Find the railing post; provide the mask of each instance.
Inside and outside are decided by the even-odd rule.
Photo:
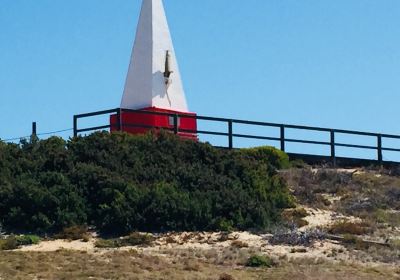
[[[282,125],[280,127],[280,142],[281,150],[284,151],[285,151],[285,127],[286,126]]]
[[[336,158],[335,141],[335,132],[336,131],[332,130],[330,132],[330,139],[331,155],[331,159],[333,167],[336,167]]]
[[[38,123],[34,122],[32,124],[32,137],[37,135],[37,124]]]
[[[382,137],[383,136],[379,135],[377,137],[377,145],[378,159],[378,163],[381,164],[382,164],[383,160],[382,143]]]
[[[228,140],[229,144],[229,149],[233,149],[233,122],[234,121],[230,120],[228,122],[228,132],[229,142]]]
[[[77,130],[77,120],[78,120],[77,116],[74,115],[73,118],[73,136],[76,137],[78,136],[77,133],[78,135]]]
[[[122,111],[120,107],[118,110],[117,108],[117,131],[122,131]]]
[[[173,115],[174,130],[174,134],[178,134],[179,132],[179,122],[178,115],[176,114]]]

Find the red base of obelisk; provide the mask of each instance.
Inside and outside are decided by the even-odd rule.
[[[175,127],[174,124],[174,117],[171,115],[157,115],[156,113],[160,113],[179,114],[178,123],[178,135],[183,138],[198,141],[197,132],[197,122],[195,117],[195,113],[180,112],[152,107],[150,108],[144,108],[140,111],[154,112],[155,114],[138,112],[121,111],[121,121],[118,120],[118,115],[116,114],[110,116],[111,132],[122,131],[134,134],[143,134],[151,130],[157,131],[163,129],[173,132]]]

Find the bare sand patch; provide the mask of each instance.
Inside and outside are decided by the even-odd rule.
[[[94,239],[87,242],[85,242],[77,240],[78,241],[59,240],[43,241],[38,244],[35,245],[25,246],[21,248],[16,250],[17,251],[30,252],[49,252],[61,250],[85,251],[90,252],[88,251],[93,251],[95,247],[94,244],[95,240]]]

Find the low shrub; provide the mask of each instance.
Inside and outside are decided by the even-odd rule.
[[[297,230],[285,231],[278,231],[268,240],[270,244],[275,245],[279,245],[302,246],[310,246],[316,241],[324,240],[327,237],[324,231],[318,229],[314,229],[302,232],[298,232]]]
[[[394,239],[390,240],[389,245],[390,243],[390,247],[396,250],[400,250],[400,239]]]
[[[97,239],[95,243],[95,247],[98,248],[117,248],[121,247],[120,244],[117,239]]]
[[[296,228],[300,228],[310,224],[305,220],[303,218],[307,217],[308,213],[307,212],[304,208],[295,208],[293,209],[287,209],[282,212],[282,216],[283,220],[291,226],[295,226]]]
[[[185,259],[183,262],[183,269],[187,271],[190,271],[197,272],[201,271],[202,266],[201,265],[198,261],[191,259]]]
[[[35,235],[25,235],[15,236],[13,235],[1,240],[0,241],[0,250],[14,250],[19,248],[22,246],[37,244],[40,242],[40,237],[39,237]]]
[[[231,240],[232,237],[231,237],[229,232],[221,232],[219,237],[218,238],[218,242],[224,242],[226,241]]]
[[[400,227],[400,212],[396,211],[390,211],[381,209],[377,209],[373,215],[373,218],[379,223],[386,224],[393,227]]]
[[[372,245],[362,239],[356,235],[350,234],[344,234],[343,237],[342,242],[350,246],[350,248],[353,248],[357,250],[366,250]]]
[[[178,242],[173,238],[174,237],[169,236],[165,239],[165,242],[168,244],[174,244]]]
[[[262,147],[249,148],[245,149],[241,149],[241,153],[242,153],[246,156],[248,156],[255,159],[259,161],[262,161],[271,165],[277,168],[282,169],[289,168],[291,165],[289,160],[289,156],[284,152],[273,147],[267,146],[260,146]]]
[[[328,228],[328,232],[332,234],[344,234],[359,235],[363,235],[368,233],[371,232],[371,228],[365,223],[346,221],[338,221],[332,225]]]
[[[35,235],[20,235],[22,236],[17,236],[15,237],[18,244],[18,246],[23,246],[37,244],[40,242],[40,237]]]
[[[299,159],[295,159],[290,161],[290,167],[293,168],[307,168],[308,166],[303,160]]]
[[[65,228],[59,233],[54,236],[54,238],[58,239],[75,240],[87,240],[90,238],[90,234],[88,232],[88,228],[85,226],[71,226],[73,227],[69,227]]]
[[[343,237],[343,242],[347,244],[355,244],[361,240],[356,236],[352,234],[344,234]]]
[[[0,240],[0,250],[14,250],[19,248],[19,246],[16,238],[14,237],[16,236],[11,236],[4,239]]]
[[[307,251],[307,249],[305,248],[292,248],[290,251],[290,253],[294,254],[295,253],[306,253]]]
[[[220,275],[219,280],[234,280],[236,279],[232,276],[228,274],[224,273],[225,274]]]
[[[121,245],[124,246],[150,246],[155,239],[152,235],[148,234],[144,234],[135,232],[126,237],[121,239]]]
[[[269,268],[274,266],[275,264],[275,263],[270,257],[262,255],[252,255],[248,260],[246,264],[246,266],[251,267],[267,267]]]
[[[292,187],[294,194],[300,204],[310,206],[314,208],[326,209],[331,203],[325,196],[326,194],[337,195],[342,195],[342,192],[347,192],[351,190],[350,183],[352,183],[352,174],[348,173],[341,173],[334,170],[321,169],[317,171],[307,168],[295,169],[293,168],[280,173],[286,179],[288,184]]]
[[[238,240],[235,240],[231,242],[231,246],[237,248],[247,248],[249,247],[248,243]]]
[[[95,243],[95,247],[100,248],[116,248],[130,246],[150,246],[155,239],[152,235],[148,234],[137,233],[133,233],[129,235],[129,236],[121,238],[105,239],[98,239]]]

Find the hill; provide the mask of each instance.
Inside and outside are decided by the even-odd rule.
[[[387,169],[379,167],[348,169],[340,169],[289,162],[287,155],[270,147],[236,150],[217,149],[207,144],[183,141],[169,134],[137,136],[121,134],[96,133],[89,136],[65,141],[59,138],[23,142],[19,145],[0,143],[0,220],[8,233],[37,233],[42,236],[0,234],[0,279],[213,279],[217,280],[254,279],[399,279],[400,251],[400,168]]]

